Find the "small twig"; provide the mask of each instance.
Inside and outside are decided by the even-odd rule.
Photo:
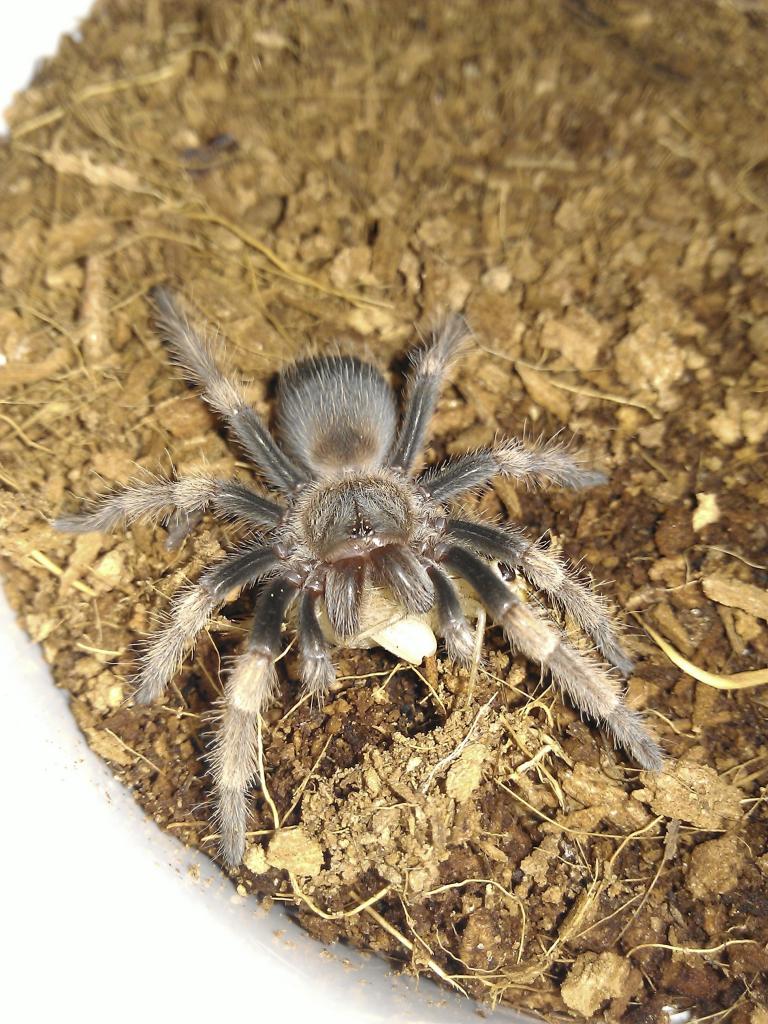
[[[716,1021],[720,1024],[743,1002],[749,991],[747,987],[739,996],[732,1005],[724,1010],[719,1011],[700,1017],[689,1019],[687,1024],[703,1024],[707,1021]]]
[[[352,917],[367,910],[389,893],[392,887],[388,885],[367,899],[349,910],[332,912],[323,911],[303,892],[294,874],[289,871],[289,878],[294,894],[306,904],[313,913],[325,920],[337,920]],[[359,899],[358,894],[354,893],[355,899]]]
[[[281,826],[279,813],[271,795],[267,785],[264,765],[263,750],[262,725],[263,720],[260,714],[257,717],[257,752],[259,777],[264,798],[271,811],[275,830],[279,830]]]
[[[36,549],[34,549],[28,553],[29,557],[39,565],[59,578],[63,576],[64,571],[46,555]],[[96,592],[92,588],[78,580],[73,580],[71,586],[88,596],[94,598],[98,596]]]
[[[489,711],[498,694],[494,693],[491,697],[477,712],[465,736],[451,752],[436,763],[420,788],[421,792],[426,794],[436,777],[443,774],[452,763],[459,758],[462,752],[469,743],[479,722]]]
[[[398,662],[393,669],[373,672],[361,675],[337,676],[331,690],[334,697],[339,692],[347,688],[338,685],[344,683],[352,683],[372,678],[387,677],[383,685],[387,684],[394,674],[402,668],[402,664]],[[285,722],[298,708],[312,699],[311,693],[305,692],[284,714],[280,720],[281,723]]]
[[[739,194],[758,209],[765,213],[768,212],[768,204],[758,196],[750,184],[748,178],[753,169],[766,160],[766,152],[762,155],[746,164],[738,173],[736,179],[736,189]]]
[[[569,915],[557,936],[544,953],[545,960],[551,962],[554,958],[555,951],[569,942],[585,916],[589,907],[598,900],[603,886],[603,881],[599,876],[599,868],[586,893],[584,901],[575,905],[573,909],[573,913]]]
[[[535,370],[540,373],[546,375],[548,382],[557,388],[567,392],[616,404],[639,408],[647,413],[655,420],[659,420],[663,417],[655,408],[639,400],[606,392],[602,392],[592,388],[572,385],[559,380],[546,370],[540,367],[522,360],[514,360],[514,365]]]
[[[466,705],[468,706],[471,702],[478,671],[482,656],[482,649],[487,618],[484,607],[478,606],[472,661],[468,681],[467,690]]]
[[[579,836],[621,840],[627,838],[626,834],[594,832],[565,825],[548,816],[528,802],[524,798],[502,782],[498,781],[499,787],[546,822],[567,833]],[[657,839],[661,836],[649,836],[644,838]]]
[[[662,816],[656,816],[652,821],[639,829],[625,836],[622,841],[617,847],[607,864],[605,872],[606,877],[611,876],[616,862],[624,849],[630,841],[650,831],[663,821]]]
[[[354,294],[328,286],[317,280],[293,269],[286,263],[271,249],[237,224],[220,215],[210,212],[201,212],[185,211],[180,214],[188,219],[220,225],[263,256],[284,275],[295,282],[307,286],[323,293],[342,299],[355,306],[373,306],[381,308],[392,308],[391,303]]]
[[[447,714],[447,710],[444,703],[437,692],[423,673],[414,665],[409,665],[410,670],[422,681],[429,691],[443,715]]]
[[[660,877],[665,864],[672,860],[676,852],[680,821],[672,818],[667,827],[667,832],[661,858],[657,869],[648,887],[643,894],[639,904],[634,910],[613,941],[617,945],[631,925],[638,917],[650,896]]]
[[[299,802],[304,791],[312,778],[320,763],[323,759],[334,736],[329,736],[326,741],[320,753],[311,768],[298,787],[290,806],[282,817],[281,824],[285,822]]]
[[[10,417],[4,414],[0,413],[0,419],[9,424],[13,430],[21,439],[24,443],[33,448],[41,451],[47,454],[53,455],[57,454],[54,451],[28,437],[19,425]]]
[[[750,567],[761,570],[765,570],[768,569],[768,564],[764,564],[753,562],[738,553],[725,548],[714,545],[704,545],[702,546],[708,549],[720,552],[735,558]]]
[[[581,938],[592,930],[603,926],[609,921],[626,910],[634,903],[642,898],[642,894],[638,893],[628,899],[610,913],[586,926],[577,935],[572,937],[572,940]]]
[[[103,649],[91,646],[81,642],[76,642],[75,646],[79,649],[91,653],[101,655],[105,657],[113,658],[120,657],[123,651]]]
[[[641,949],[664,949],[683,954],[698,954],[702,955],[711,954],[723,951],[732,945],[751,944],[760,945],[759,941],[752,939],[732,939],[712,947],[689,947],[660,943],[648,943],[640,944],[631,948],[625,955],[629,956]]]
[[[1,470],[0,471],[0,479],[9,487],[17,492],[21,492],[21,487],[16,481]]]
[[[20,124],[12,129],[11,138],[15,141],[25,135],[42,127],[55,123],[63,117],[71,107],[93,98],[135,87],[144,87],[158,83],[183,72],[187,64],[187,58],[192,51],[188,50],[174,56],[169,64],[144,74],[90,85],[71,96],[67,107],[57,106]]]
[[[525,941],[527,922],[527,916],[524,903],[521,898],[510,892],[498,882],[492,879],[470,878],[460,881],[446,884],[425,892],[423,896],[428,897],[456,888],[461,888],[469,884],[482,884],[496,889],[515,904],[521,915],[521,935],[517,958],[518,965],[522,962]]]
[[[716,674],[700,668],[688,660],[644,621],[636,612],[630,613],[636,618],[643,628],[664,653],[676,666],[696,680],[717,689],[726,690],[735,690],[768,684],[768,669],[748,671],[732,675]]]
[[[130,746],[118,735],[111,729],[105,727],[104,731],[111,736],[127,751],[145,763],[155,771],[161,775],[165,776],[166,772],[161,768],[155,764],[145,756]]]
[[[414,944],[375,910],[370,905],[363,910],[386,931],[406,948],[411,953],[414,949]],[[436,975],[452,987],[467,996],[466,990],[440,967],[433,959],[429,959],[426,966]],[[356,899],[360,897],[353,892]]]
[[[538,766],[540,761],[549,753],[553,752],[553,748],[547,741],[532,757],[518,765],[513,770],[513,774],[516,776],[524,775],[530,768]]]

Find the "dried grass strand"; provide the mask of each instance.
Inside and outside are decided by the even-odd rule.
[[[386,886],[370,897],[349,910],[329,912],[321,909],[301,888],[294,874],[289,872],[289,878],[293,892],[315,915],[325,920],[338,920],[352,917],[368,910],[371,906],[385,897],[392,889],[391,885]],[[352,894],[358,899],[357,894]]]
[[[646,623],[640,616],[633,612],[634,616],[651,638],[669,659],[679,668],[697,681],[720,690],[738,690],[768,684],[768,668],[729,675],[712,673],[695,665],[686,658]]]
[[[326,285],[319,281],[294,269],[277,255],[274,251],[241,227],[223,216],[210,212],[184,211],[181,215],[191,220],[218,225],[234,235],[251,248],[258,252],[281,273],[294,282],[311,288],[322,293],[339,298],[354,306],[372,306],[380,308],[393,308],[390,303],[351,293]]]

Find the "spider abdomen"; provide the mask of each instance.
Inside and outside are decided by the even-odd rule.
[[[310,359],[294,365],[280,379],[278,401],[278,425],[285,449],[301,464],[314,472],[325,476],[352,469],[369,470],[382,466],[394,440],[397,418],[394,395],[388,383],[375,367],[351,357],[338,356]]]

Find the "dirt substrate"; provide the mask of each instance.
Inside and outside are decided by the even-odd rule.
[[[664,776],[639,774],[488,630],[488,660],[473,687],[438,657],[414,672],[379,651],[340,654],[341,689],[321,711],[298,702],[293,649],[282,661],[280,699],[263,730],[265,793],[255,792],[247,864],[233,876],[239,889],[292,903],[301,925],[325,941],[341,938],[423,973],[447,976],[473,996],[572,1018],[664,1022],[667,1006],[735,1024],[766,1024],[768,992],[768,731],[765,689],[715,689],[670,663],[643,625],[697,666],[722,678],[768,664],[765,436],[768,432],[768,160],[766,156],[768,13],[759,3],[687,3],[363,2],[208,3],[115,0],[98,4],[77,42],[68,39],[10,111],[11,139],[0,151],[0,515],[5,589],[30,635],[40,643],[88,739],[156,821],[190,845],[216,850],[204,813],[206,712],[220,692],[219,664],[241,639],[248,600],[229,607],[215,641],[207,636],[163,707],[126,707],[132,644],[147,634],[172,593],[234,539],[209,523],[176,554],[165,550],[163,529],[137,526],[126,536],[60,537],[46,518],[144,470],[234,472],[236,458],[200,401],[177,380],[149,323],[147,288],[169,276],[228,337],[233,363],[255,381],[248,394],[266,414],[274,371],[290,359],[333,343],[375,358],[399,380],[406,343],[442,308],[466,308],[477,342],[438,409],[430,462],[505,433],[575,433],[611,482],[588,494],[520,493],[504,482],[468,504],[522,523],[590,566],[631,625],[628,642],[638,662],[628,699],[646,710],[672,760]]]

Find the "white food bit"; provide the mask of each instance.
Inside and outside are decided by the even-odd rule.
[[[692,515],[692,524],[693,530],[698,532],[708,526],[720,520],[720,510],[717,495],[710,493],[702,492],[696,494],[697,502],[697,506]]]
[[[436,654],[437,644],[435,634],[425,620],[425,616],[408,616],[369,635],[371,640],[398,658],[414,665],[419,665],[426,658]]]
[[[370,588],[366,594],[361,611],[359,633],[353,637],[341,639],[334,634],[323,608],[321,616],[321,625],[326,636],[335,643],[351,649],[367,649],[380,646],[399,659],[418,666],[426,658],[436,654],[437,642],[432,625],[433,615],[429,613],[419,615],[407,614],[384,589]]]

